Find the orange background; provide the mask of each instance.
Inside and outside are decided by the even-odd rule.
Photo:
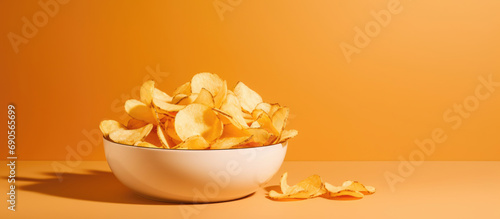
[[[3,78],[1,114],[6,115],[7,104],[14,103],[17,108],[17,152],[20,160],[65,160],[68,152],[89,141],[81,131],[96,131],[100,120],[121,118],[123,101],[137,95],[133,92],[148,75],[147,66],[169,74],[157,81],[161,89],[170,92],[199,72],[216,72],[233,86],[239,79],[261,94],[266,102],[279,102],[290,107],[292,115],[289,127],[299,130],[300,134],[290,142],[287,160],[397,160],[399,156],[407,157],[416,148],[415,139],[430,138],[434,128],[443,128],[448,138],[426,159],[433,160],[500,160],[500,86],[485,100],[480,100],[478,106],[456,131],[450,127],[455,123],[443,121],[443,113],[475,93],[479,75],[500,82],[500,1],[400,1],[400,13],[392,15],[390,20],[360,53],[351,55],[352,61],[348,63],[339,46],[343,42],[353,45],[356,27],[364,29],[366,24],[375,21],[369,11],[387,10],[390,0],[364,1],[219,1],[229,9],[220,18],[212,1],[148,1],[144,2],[114,1],[74,1],[59,6],[59,11],[31,38],[15,52],[7,36],[10,31],[20,36],[23,25],[22,16],[32,20],[33,15],[42,9],[36,1],[1,1],[0,6],[1,26],[0,30],[1,70]],[[92,144],[92,152],[81,159],[92,160],[105,160],[101,143]],[[6,125],[1,125],[2,139],[6,139]],[[7,152],[5,145],[0,158],[5,159]],[[1,116],[3,124],[7,123],[6,116]]]

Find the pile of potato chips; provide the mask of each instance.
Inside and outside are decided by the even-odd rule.
[[[192,80],[178,87],[171,96],[155,87],[155,81],[146,81],[140,88],[140,100],[131,99],[125,102],[125,110],[131,118],[125,125],[113,120],[105,120],[100,123],[100,128],[105,138],[117,143],[154,148],[185,149],[223,149],[253,147],[283,143],[299,134],[296,130],[285,130],[289,109],[276,103],[272,104],[263,102],[262,97],[243,83],[239,81],[231,92],[227,87],[227,82],[214,73],[200,73],[193,76]]]
[[[277,200],[284,199],[305,199],[323,196],[327,198],[334,198],[347,196],[357,198],[362,198],[366,195],[375,193],[375,188],[371,186],[366,186],[356,181],[346,181],[340,186],[334,186],[326,182],[323,182],[318,175],[313,175],[293,186],[289,186],[287,182],[287,178],[288,174],[285,172],[282,176],[280,181],[281,193],[279,193],[273,190],[269,192],[269,197]]]

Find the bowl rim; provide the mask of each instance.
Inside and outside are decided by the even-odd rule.
[[[143,147],[137,146],[114,142],[110,140],[103,136],[103,141],[107,141],[107,142],[125,146],[141,149],[150,150],[157,150],[176,151],[193,151],[197,152],[202,151],[225,151],[229,150],[233,151],[245,149],[250,149],[263,148],[272,147],[280,145],[285,148],[288,144],[288,141],[281,143],[269,145],[255,147],[241,148],[237,148],[217,149],[182,149],[162,148],[155,148]]]

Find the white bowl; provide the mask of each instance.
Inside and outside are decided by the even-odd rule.
[[[284,159],[287,148],[287,143],[260,147],[235,149],[206,150],[157,149],[132,146],[116,143],[103,139],[105,153],[107,161],[112,171],[119,181],[140,195],[156,200],[193,203],[226,201],[241,198],[249,195],[268,182],[279,169]]]

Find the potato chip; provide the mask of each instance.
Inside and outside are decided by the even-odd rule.
[[[158,99],[156,100],[166,102],[170,102],[172,101],[172,97],[167,94],[164,92],[156,88],[154,88],[153,93],[153,99]]]
[[[274,126],[271,119],[267,114],[263,113],[255,120],[259,123],[260,127],[266,130],[276,136],[279,136],[280,134],[280,133]]]
[[[286,184],[282,187],[282,194],[279,193],[273,190],[269,193],[269,197],[275,199],[303,199],[315,197],[321,195],[318,191],[321,191],[323,187],[323,183],[321,179],[318,175],[312,175],[295,185],[290,187]],[[287,174],[283,174],[282,178],[282,182],[286,183],[287,180]]]
[[[118,129],[114,131],[109,134],[109,138],[113,141],[119,143],[131,145],[134,145],[136,142],[141,141],[148,135],[153,128],[153,124],[149,124],[141,128],[129,130],[125,129]]]
[[[151,148],[162,148],[155,145],[148,142],[143,141],[139,141],[135,143],[134,146],[137,146]]]
[[[151,106],[152,101],[153,99],[153,95],[154,91],[155,83],[153,80],[149,80],[149,81],[144,82],[140,89],[140,97],[141,101],[147,105],[148,107]]]
[[[282,108],[280,104],[276,103],[270,104],[271,108],[270,106],[269,112],[267,112],[270,117],[272,117],[277,110],[281,108]]]
[[[260,128],[261,127],[258,121],[253,121],[250,126],[250,128]]]
[[[163,148],[170,148],[171,145],[168,143],[166,133],[166,129],[164,124],[160,122],[159,123],[157,127],[157,134],[161,144]]]
[[[166,131],[167,136],[175,143],[172,145],[176,145],[183,141],[178,136],[175,130],[175,121],[173,118],[166,123],[167,124]]]
[[[279,140],[278,143],[282,143],[285,142],[290,139],[298,135],[298,132],[299,131],[291,129],[293,130],[284,130],[281,135]]]
[[[347,196],[358,198],[363,198],[365,194],[366,195],[375,193],[375,188],[370,186],[365,186],[362,184],[356,181],[346,181],[341,185],[343,186],[334,186],[330,184],[326,183],[325,182],[325,187],[328,192],[328,196],[330,197],[334,197]]]
[[[219,92],[223,87],[224,83],[223,81],[218,75],[210,73],[199,73],[195,75],[194,75],[192,79],[191,80],[191,92],[194,93],[200,93],[202,88],[204,88],[214,95],[217,95]]]
[[[234,92],[236,96],[239,100],[243,109],[247,112],[252,112],[258,104],[263,102],[262,97],[257,93],[251,89],[242,82],[241,81],[236,84],[236,85],[234,89]]]
[[[137,119],[131,118],[127,123],[127,129],[135,129],[140,128],[148,124],[148,123]]]
[[[189,97],[189,95],[183,94],[178,94],[174,96],[173,95],[171,102],[173,104],[180,104],[178,103],[184,99]]]
[[[125,102],[125,111],[133,118],[149,123],[153,124],[157,124],[156,119],[155,119],[153,110],[148,106],[144,103],[140,101],[134,99],[130,99]]]
[[[198,95],[198,94],[193,93],[191,94],[190,95],[186,97],[181,99],[177,104],[182,105],[188,105],[192,103],[197,99]]]
[[[120,129],[126,129],[126,127],[120,123],[114,120],[104,120],[100,123],[99,127],[105,138],[108,138],[109,134],[114,131]]]
[[[262,102],[258,104],[257,104],[254,110],[261,110],[265,112],[269,115],[269,113],[271,109],[271,104],[263,102]]]
[[[264,129],[260,128],[248,128],[244,130],[247,133],[253,137],[249,140],[252,142],[257,143],[257,146],[269,145],[271,143],[275,140],[275,136]]]
[[[214,99],[212,95],[209,91],[204,88],[202,88],[202,89],[198,95],[197,94],[197,98],[193,101],[193,103],[197,103],[205,105],[211,108],[212,108],[215,106]]]
[[[220,138],[237,137],[242,137],[247,136],[247,137],[251,135],[243,129],[237,127],[231,123],[227,124],[225,124],[223,129],[223,133],[220,137]]]
[[[226,94],[226,98],[222,104],[220,108],[220,109],[224,114],[222,115],[228,115],[232,116],[229,118],[228,116],[228,118],[236,127],[240,127],[243,128],[248,127],[248,125],[243,117],[242,111],[241,110],[241,106],[238,99],[237,98],[234,94],[230,93]]]
[[[174,147],[174,149],[206,149],[210,147],[210,144],[201,136],[192,136],[188,138],[183,142]]]
[[[159,99],[153,99],[153,104],[156,108],[156,110],[160,113],[168,114],[172,112],[176,112],[185,108],[187,106],[183,105],[179,105],[173,104],[158,100]]]
[[[172,95],[173,96],[175,96],[179,94],[183,94],[186,95],[186,96],[191,94],[191,84],[190,82],[186,82],[186,83],[182,85],[175,89]]]
[[[223,124],[214,112],[210,108],[206,106],[201,104],[194,103],[187,106],[183,109],[178,112],[175,118],[175,130],[178,135],[180,139],[185,140],[192,136],[198,135],[204,137],[208,142],[212,142],[222,135],[223,128]]]
[[[214,97],[214,103],[216,108],[220,108],[223,102],[226,98],[228,90],[227,87],[227,82],[225,81],[224,80],[222,86],[217,93],[212,93],[212,94]]]
[[[289,108],[287,107],[282,107],[275,112],[272,117],[272,121],[273,125],[279,133],[282,133],[286,125],[286,122],[289,115]]]
[[[375,193],[375,188],[371,186],[365,186],[357,181],[346,181],[341,185],[346,189],[348,189],[360,192],[366,195],[367,194],[371,194]]]
[[[234,137],[220,138],[215,141],[210,147],[210,149],[226,149],[239,146],[244,144],[248,142],[252,137],[252,136],[249,137],[245,136],[243,137]]]

